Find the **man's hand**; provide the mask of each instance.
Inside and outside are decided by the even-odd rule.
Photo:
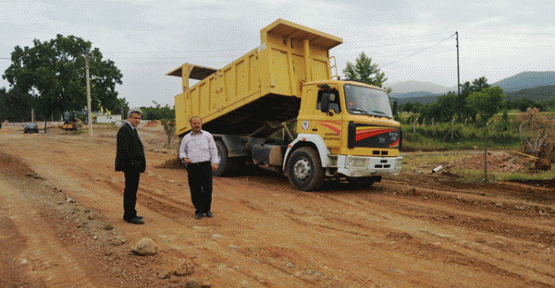
[[[218,169],[219,165],[218,163],[214,163],[213,165],[212,163],[212,170],[215,171]]]
[[[183,157],[183,162],[188,164],[193,163],[188,159],[190,158],[186,157],[184,159]]]

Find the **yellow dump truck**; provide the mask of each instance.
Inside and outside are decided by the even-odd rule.
[[[182,77],[183,93],[175,96],[176,134],[182,137],[191,130],[189,119],[194,116],[200,116],[203,121],[203,129],[212,133],[215,137],[220,157],[220,166],[214,175],[223,176],[248,164],[256,165],[285,174],[297,189],[308,191],[316,190],[327,180],[333,180],[372,184],[381,181],[382,175],[399,175],[402,165],[402,158],[399,151],[402,140],[402,132],[399,123],[393,120],[388,94],[384,89],[353,81],[343,81],[332,74],[333,65],[328,50],[342,43],[342,39],[283,19],[279,19],[261,30],[261,45],[223,68],[218,70],[186,63],[166,75]],[[189,88],[189,79],[201,80]],[[287,123],[296,123],[296,127],[287,128]]]

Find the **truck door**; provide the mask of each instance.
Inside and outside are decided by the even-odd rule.
[[[342,110],[340,94],[336,89],[332,89],[328,90],[319,90],[318,92],[314,122],[313,124],[317,134],[321,135],[330,151],[335,154],[339,152],[342,129]]]

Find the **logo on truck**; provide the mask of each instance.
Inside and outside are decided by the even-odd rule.
[[[302,129],[305,131],[308,130],[309,126],[309,121],[303,121],[302,125]]]

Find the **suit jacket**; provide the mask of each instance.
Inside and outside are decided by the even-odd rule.
[[[142,143],[137,133],[133,129],[127,121],[119,130],[117,134],[117,150],[115,162],[115,171],[133,171],[143,173],[146,168],[146,162],[144,150]]]

